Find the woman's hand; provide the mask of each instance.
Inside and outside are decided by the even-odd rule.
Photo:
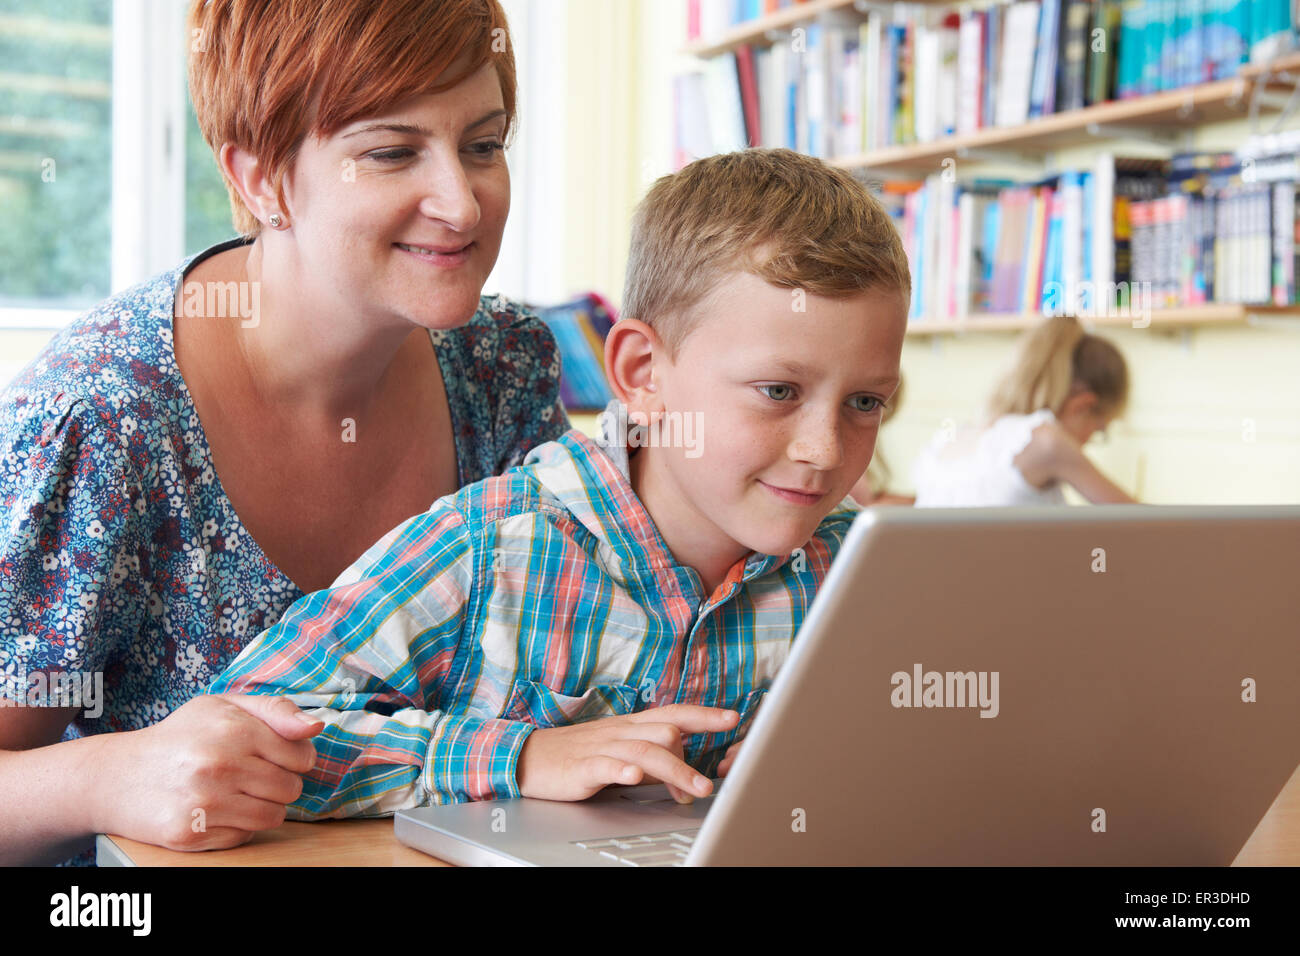
[[[111,833],[175,850],[227,849],[248,842],[256,831],[276,827],[285,819],[285,807],[302,793],[302,775],[313,767],[316,753],[310,739],[324,728],[323,722],[309,719],[286,697],[229,694],[196,696],[155,725],[136,731],[110,734],[95,756],[92,822],[96,832]]]

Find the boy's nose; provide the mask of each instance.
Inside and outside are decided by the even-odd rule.
[[[814,419],[801,424],[789,446],[788,453],[793,460],[805,462],[821,470],[828,470],[839,466],[842,461],[842,445],[838,427],[833,416],[819,416]]]

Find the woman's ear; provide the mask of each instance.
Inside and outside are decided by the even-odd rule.
[[[663,410],[663,403],[655,376],[657,356],[663,356],[664,349],[652,327],[634,318],[623,318],[614,324],[605,340],[605,369],[608,382],[616,398],[630,409],[651,413]]]
[[[217,160],[219,167],[234,187],[247,208],[263,226],[267,225],[271,215],[276,213],[286,218],[288,210],[281,209],[276,191],[265,169],[258,159],[247,151],[227,142],[220,147],[217,154]]]

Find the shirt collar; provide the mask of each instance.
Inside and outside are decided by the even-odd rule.
[[[654,522],[631,486],[627,432],[629,425],[626,413],[614,399],[598,417],[600,436],[594,440],[576,427],[552,442],[538,446],[527,454],[523,464],[534,466],[537,479],[630,570],[637,568],[655,569],[680,568]],[[785,563],[791,555],[769,555],[752,552],[744,559],[742,572],[734,568],[726,581],[748,581]]]

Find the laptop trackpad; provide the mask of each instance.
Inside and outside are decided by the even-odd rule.
[[[628,801],[636,805],[671,813],[679,813],[684,816],[698,817],[698,810],[703,807],[707,807],[720,788],[720,781],[714,781],[714,791],[707,797],[696,797],[693,804],[678,804],[670,794],[664,784],[649,784],[619,788],[617,795],[619,799]]]

